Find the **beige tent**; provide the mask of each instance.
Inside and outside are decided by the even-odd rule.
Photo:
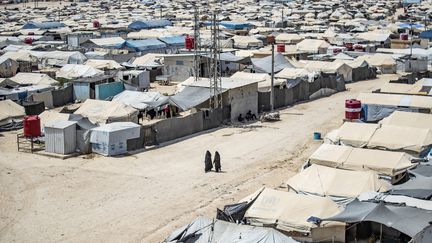
[[[378,105],[393,106],[395,107],[400,106],[413,108],[432,109],[432,97],[422,96],[405,95],[393,94],[371,93],[360,93],[357,99],[361,100],[362,104],[369,104]]]
[[[404,151],[415,154],[417,155],[428,149],[432,144],[432,132],[430,129],[407,127],[384,125],[375,132],[368,143],[367,147],[370,148],[389,149],[387,150]]]
[[[297,50],[302,51],[309,53],[325,53],[330,45],[330,44],[323,40],[308,39],[304,39],[296,45],[297,49]]]
[[[130,106],[125,105],[119,102],[113,101],[108,101],[87,99],[81,106],[79,109],[74,112],[74,114],[78,114],[88,118],[92,123],[97,123],[102,124],[116,122],[138,122],[138,111]]]
[[[420,95],[429,95],[427,94],[429,93],[425,92],[420,91],[422,90],[423,86],[417,82],[418,83],[413,84],[395,83],[390,83],[390,82],[383,85],[380,90],[381,93],[386,93],[401,94]]]
[[[92,59],[88,59],[85,64],[85,65],[90,66],[96,69],[105,70],[114,70],[121,69],[122,67],[120,64],[113,60],[104,60]]]
[[[304,39],[304,38],[297,34],[293,33],[281,33],[275,37],[275,39],[277,43],[292,44],[296,44]]]
[[[309,158],[309,164],[316,164],[330,167],[358,171],[365,171],[372,170],[384,175],[394,178],[400,174],[404,173],[406,170],[415,166],[411,161],[413,157],[405,153],[401,152],[386,151],[369,149],[355,148],[346,146],[342,146],[326,144],[322,144]]]
[[[235,35],[237,36],[232,37],[232,39],[234,42],[234,47],[239,48],[249,48],[254,47],[256,48],[261,47],[263,46],[263,42],[255,37],[253,36],[241,36]]]
[[[326,135],[324,139],[325,143],[336,144],[341,144],[349,146],[358,147],[366,147],[370,139],[373,135],[380,125],[376,124],[360,123],[349,122],[345,122],[340,128],[332,131]]]
[[[36,73],[31,73],[19,72],[14,77],[8,78],[12,81],[21,85],[54,85],[58,84],[58,81],[52,78],[46,74]]]
[[[368,62],[371,66],[378,68],[383,74],[394,73],[396,73],[397,67],[396,61],[395,60],[391,55],[387,54],[383,54],[379,53],[380,54],[368,55],[363,55],[356,58],[357,61],[364,61]]]
[[[432,129],[432,115],[430,114],[419,113],[411,112],[395,111],[388,117],[387,117],[380,121],[380,124],[387,125],[399,126],[408,127],[421,128],[428,129]]]
[[[312,165],[296,175],[292,177],[287,181],[288,189],[297,192],[322,196],[327,196],[338,198],[355,198],[364,192],[386,192],[390,187],[388,182],[379,178],[377,173],[372,171],[352,171],[339,169],[313,164]]]
[[[17,119],[21,120],[25,116],[25,112],[24,108],[11,100],[7,99],[7,100],[0,101],[0,126],[2,126],[10,123],[12,120]]]
[[[246,212],[245,217],[252,225],[258,225],[275,226],[277,229],[288,232],[294,231],[295,232],[310,233],[312,228],[318,227],[314,223],[306,221],[312,216],[323,218],[327,218],[339,213],[341,210],[336,203],[327,198],[309,195],[303,195],[270,189],[266,188],[261,192],[257,198]],[[340,225],[340,223],[332,222],[322,222],[321,227]]]

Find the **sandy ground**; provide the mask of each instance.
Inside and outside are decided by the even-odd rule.
[[[355,98],[360,91],[370,91],[379,87],[393,75],[385,75],[376,80],[360,82],[348,85],[348,91],[307,103],[299,104],[281,111],[282,121],[277,123],[256,123],[246,127],[227,127],[196,135],[161,147],[125,157],[109,158],[98,156],[91,158],[82,157],[62,160],[24,153],[16,153],[15,132],[0,134],[0,242],[160,242],[173,230],[189,222],[198,215],[216,216],[216,208],[236,201],[264,186],[276,188],[282,186],[284,181],[297,172],[301,164],[321,143],[311,140],[315,131],[325,133],[339,126],[342,122],[345,98]],[[220,151],[224,173],[203,173],[203,159],[206,149]]]

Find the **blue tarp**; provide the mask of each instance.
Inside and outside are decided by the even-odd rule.
[[[168,26],[172,26],[172,22],[168,20],[164,19],[160,19],[158,20],[154,20],[136,21],[132,22],[128,27],[130,29],[137,30],[146,29],[159,28]]]
[[[159,40],[160,40],[168,45],[184,45],[185,41],[185,37],[183,36],[169,36],[167,37],[160,37]]]
[[[166,44],[156,39],[147,39],[145,40],[127,40],[126,42],[126,46],[135,50],[136,51],[143,51],[159,49],[166,48]]]
[[[427,30],[429,31],[425,31],[421,33],[420,33],[419,37],[422,39],[427,39],[432,40],[432,30]]]
[[[65,24],[64,24],[60,22],[30,22],[26,24],[21,28],[24,29],[51,29],[56,28],[65,27]]]
[[[236,30],[240,30],[249,28],[252,26],[249,23],[241,22],[223,21],[219,23],[221,24],[220,25],[228,29]]]
[[[401,23],[400,25],[399,23],[399,28],[403,29],[418,28],[416,29],[424,28],[424,25],[423,24],[409,23]]]

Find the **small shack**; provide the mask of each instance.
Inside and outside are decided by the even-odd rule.
[[[90,137],[90,142],[92,145],[92,151],[99,154],[106,156],[110,156],[119,155],[123,154],[127,152],[127,140],[139,138],[140,136],[140,130],[141,126],[131,122],[115,122],[117,123],[106,124],[99,127],[93,128]]]
[[[45,151],[51,153],[62,154],[64,155],[74,153],[76,149],[76,121],[66,121],[55,121],[45,124],[44,130],[45,134]]]

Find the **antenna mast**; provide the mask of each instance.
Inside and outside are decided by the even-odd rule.
[[[220,53],[220,47],[219,28],[219,24],[217,20],[216,10],[213,14],[211,29],[211,38],[210,59],[211,57],[209,77],[210,81],[210,109],[216,109],[222,107],[221,86],[221,76]]]
[[[201,58],[200,54],[201,50],[200,32],[199,15],[198,2],[195,2],[194,9],[194,64],[193,62],[194,68],[194,80],[197,81],[201,75],[200,70],[201,62]]]

